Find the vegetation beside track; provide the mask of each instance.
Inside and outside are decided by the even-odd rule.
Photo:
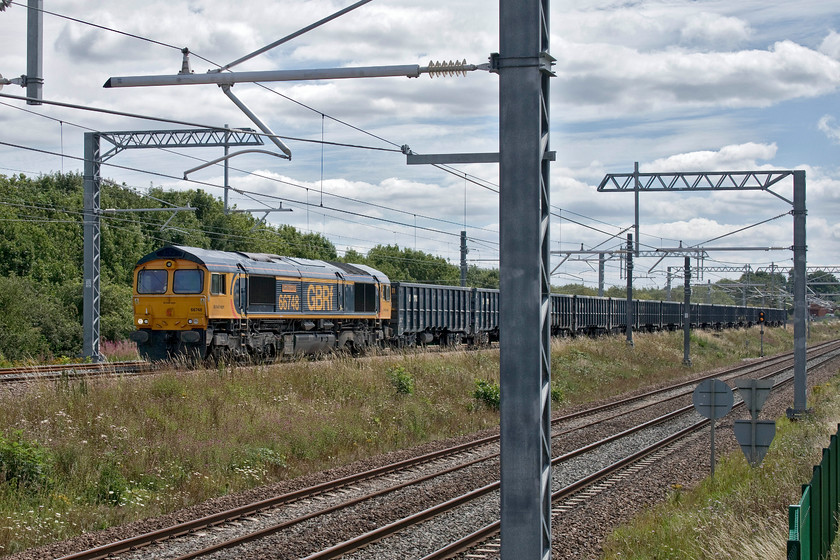
[[[0,551],[2,555],[90,531],[169,512],[221,495],[341,465],[377,454],[497,426],[498,351],[396,355],[190,371],[174,370],[150,377],[34,384],[0,395],[0,481]],[[554,341],[552,351],[554,409],[577,405],[687,375],[682,362],[682,332],[636,335],[635,348],[628,348],[623,336]],[[759,329],[692,334],[692,373],[758,356]],[[792,328],[765,330],[765,354],[792,351]],[[839,325],[814,325],[810,343],[840,337]]]
[[[718,459],[713,481],[710,477],[691,490],[675,487],[666,501],[643,512],[631,522],[615,531],[605,544],[604,560],[648,560],[652,559],[709,560],[762,560],[786,558],[788,527],[788,505],[799,503],[802,493],[801,486],[811,480],[813,467],[822,460],[822,448],[827,446],[840,421],[840,370],[833,379],[809,392],[808,405],[814,413],[801,421],[791,422],[785,417],[777,419],[777,432],[772,445],[759,468],[750,468],[741,450],[736,450]],[[836,329],[836,323],[820,326],[829,329]],[[840,550],[836,542],[834,555]]]

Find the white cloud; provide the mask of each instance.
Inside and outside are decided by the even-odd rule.
[[[835,124],[835,118],[830,115],[823,115],[818,122],[818,129],[822,132],[834,143],[840,143],[840,126]]]
[[[574,106],[576,110],[567,112],[572,119],[591,119],[642,113],[686,111],[715,107],[766,107],[791,99],[815,97],[836,92],[840,86],[840,61],[787,40],[775,43],[770,49],[732,52],[694,52],[680,48],[648,53],[604,43],[574,44],[560,40],[560,49],[563,54],[557,65],[558,80],[552,83],[554,99],[561,106]]]
[[[778,149],[775,143],[770,145],[753,143],[725,146],[716,151],[698,151],[673,155],[666,158],[658,159],[645,166],[642,172],[708,171],[731,170],[750,170],[759,168],[758,160],[770,160],[775,157]]]
[[[722,16],[714,13],[702,12],[689,17],[680,32],[683,43],[691,44],[708,45],[713,48],[717,49],[730,47],[745,41],[751,36],[752,31],[748,23],[739,18]]]
[[[673,3],[669,5],[652,3],[606,9],[601,6],[588,9],[577,4],[553,21],[555,37],[578,43],[606,43],[626,46],[644,51],[660,49],[676,43],[706,50],[717,50],[730,48],[747,40],[752,34],[749,24],[740,18],[704,11],[699,12],[685,4]]]
[[[840,60],[840,34],[833,30],[832,29],[819,46],[819,51],[837,60]]]

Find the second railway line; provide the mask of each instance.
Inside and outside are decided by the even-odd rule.
[[[183,545],[193,551],[207,547],[208,540],[223,541],[234,537],[224,535],[252,532],[257,525],[265,526],[280,523],[275,516],[290,517],[292,511],[302,509],[312,516],[314,510],[323,510],[331,504],[335,507],[352,496],[356,497],[370,493],[372,487],[384,487],[386,495],[369,499],[377,501],[376,505],[357,505],[354,514],[338,509],[318,517],[318,521],[304,521],[297,525],[298,529],[288,528],[283,529],[282,545],[270,544],[272,537],[261,543],[253,543],[247,555],[257,558],[268,554],[267,549],[278,545],[286,556],[272,556],[293,558],[302,557],[308,554],[305,550],[312,550],[318,546],[313,541],[327,548],[340,540],[339,535],[346,533],[351,525],[350,519],[363,519],[362,527],[355,530],[364,533],[366,524],[386,524],[400,518],[399,512],[405,510],[410,503],[417,509],[423,509],[422,504],[446,500],[459,495],[458,490],[467,486],[478,488],[489,484],[495,470],[493,455],[498,449],[493,441],[481,442],[485,451],[460,451],[461,459],[447,458],[443,455],[430,462],[404,470],[392,472],[377,480],[369,477],[363,482],[349,483],[344,489],[332,489],[326,494],[297,501],[294,505],[282,506],[275,515],[271,511],[240,513],[238,521],[213,528],[192,530],[199,531],[187,540],[197,540],[204,544]],[[657,397],[653,393],[639,395],[623,402],[617,402],[600,412],[595,411],[589,416],[601,416],[602,425],[609,424],[609,428],[595,427],[596,421],[591,417],[588,422],[582,419],[583,413],[557,419],[558,427],[553,431],[563,434],[562,441],[575,441],[576,448],[598,440],[605,431],[619,432],[626,429],[626,425],[633,424],[632,420],[618,421],[623,416],[637,417],[657,415],[645,410],[661,407],[650,402]],[[173,541],[169,544],[162,543],[126,556],[132,558],[192,557],[178,551],[181,547]],[[609,462],[608,458],[595,461],[591,457],[582,462],[590,466],[586,468],[567,466],[555,470],[555,486],[560,487],[566,486],[578,475],[568,474],[575,472],[592,472],[593,465],[601,461]],[[416,486],[411,481],[448,468],[457,468],[466,461],[474,464],[459,474],[444,475],[437,481],[427,480]],[[465,523],[452,521],[451,516],[449,521],[445,521],[435,529],[420,530],[419,536],[441,535],[453,530],[453,526]],[[657,392],[670,400],[677,400],[675,393],[690,394],[689,384],[682,383],[682,387],[662,388]],[[730,373],[718,372],[721,377],[749,374],[761,364],[747,364]],[[485,512],[466,515],[473,520],[487,515],[498,518],[498,511],[491,506],[481,506],[478,511]],[[361,558],[375,558],[377,546],[394,547],[393,541],[387,541],[393,544],[370,545],[368,550],[355,553]],[[584,433],[574,428],[575,424],[587,425],[590,435],[571,435]],[[568,446],[555,443],[555,455],[562,455]],[[644,446],[638,439],[628,445],[637,449]],[[567,457],[563,464],[572,465],[573,458]],[[399,489],[389,489],[402,483],[407,485]],[[164,550],[170,550],[172,556],[162,556]],[[783,370],[789,367],[782,363],[776,367]],[[646,438],[657,439],[648,430]],[[782,362],[785,358],[779,358],[775,362]],[[650,428],[659,432],[663,428]],[[292,537],[296,533],[306,536]],[[452,512],[444,515],[460,515]],[[651,406],[643,406],[640,401]],[[626,443],[617,446],[627,447]],[[409,548],[418,546],[408,544]]]

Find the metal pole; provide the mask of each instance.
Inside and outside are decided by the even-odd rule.
[[[598,297],[604,297],[604,287],[605,265],[605,257],[604,253],[599,253],[599,265],[598,272],[599,276],[598,291]]]
[[[672,299],[672,286],[671,282],[672,280],[672,276],[671,267],[667,268],[666,292],[666,300],[670,302]]]
[[[639,163],[634,161],[634,185],[635,207],[635,249],[635,255],[638,256],[640,248],[639,243],[640,243],[639,226],[639,191],[640,187],[639,182]]]
[[[793,408],[787,411],[789,418],[799,417],[807,413],[806,394],[807,390],[806,353],[806,322],[807,318],[806,297],[806,254],[807,250],[806,237],[806,174],[804,170],[793,172],[794,178],[793,207],[794,223],[793,242],[794,264],[794,399]]]
[[[224,212],[226,215],[229,211],[229,147],[228,142],[230,133],[226,131],[225,134],[224,157],[225,155],[224,164]],[[228,124],[224,124],[226,130],[229,128]]]
[[[710,404],[711,418],[710,422],[711,426],[710,442],[711,454],[710,464],[711,478],[714,479],[716,458],[715,455],[715,434],[716,414],[715,410],[716,406],[714,394]]]
[[[760,357],[764,357],[764,322],[762,322],[760,328]]]
[[[460,285],[464,288],[467,284],[467,255],[468,251],[467,244],[467,231],[461,231],[460,264]]]
[[[712,293],[711,280],[708,280],[707,285],[707,303],[710,304],[712,303]]]
[[[551,59],[549,55],[549,0],[500,0],[500,52],[496,61],[500,80],[500,292],[505,295],[500,300],[501,452],[501,556],[503,560],[546,560],[551,556],[550,329],[549,164],[547,157],[549,141],[549,86]]]
[[[750,270],[749,265],[745,265],[745,270],[744,274],[746,277],[742,291],[742,306],[746,308],[747,302],[747,291],[750,278],[749,274]]]
[[[27,29],[27,73],[26,77],[27,97],[42,100],[43,72],[43,0],[28,0]],[[41,105],[41,101],[27,100],[27,105]]]
[[[687,366],[691,366],[690,353],[690,333],[691,311],[691,262],[690,257],[686,256],[684,262],[684,273],[685,277],[684,288],[684,315],[683,319],[684,323],[684,357],[683,364]]]
[[[84,171],[83,250],[84,256],[83,305],[83,356],[88,358],[93,362],[102,362],[103,358],[100,353],[100,237],[100,137],[98,133],[84,133]]]
[[[632,347],[634,344],[633,338],[634,308],[632,287],[633,281],[633,234],[627,234],[627,265],[626,304],[626,343]]]

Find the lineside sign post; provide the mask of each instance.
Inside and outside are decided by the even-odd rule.
[[[761,463],[775,436],[775,420],[758,420],[758,415],[774,384],[773,380],[763,380],[749,379],[747,380],[736,380],[736,386],[740,395],[751,414],[751,420],[735,420],[734,425],[734,431],[737,439],[750,465],[756,467]]]
[[[734,396],[732,390],[722,381],[715,379],[708,379],[701,382],[693,392],[693,403],[695,408],[700,415],[711,420],[711,456],[710,465],[712,478],[714,477],[715,467],[715,428],[716,420],[728,414],[734,403]]]

